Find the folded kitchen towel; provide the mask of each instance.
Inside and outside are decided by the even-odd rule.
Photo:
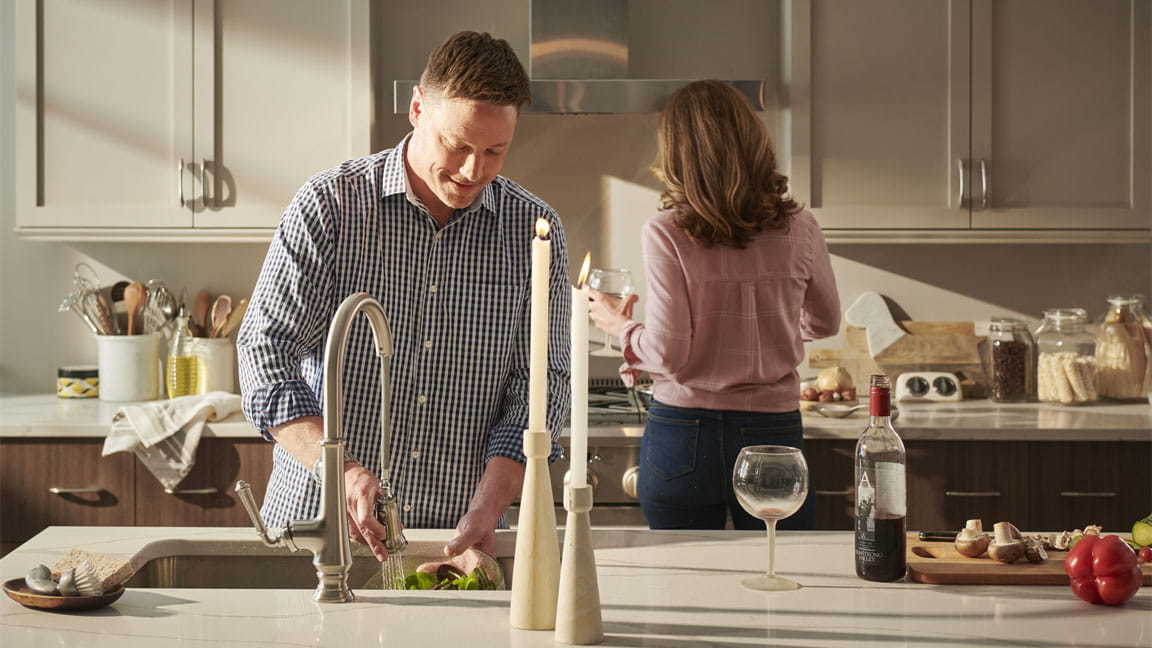
[[[191,471],[195,461],[195,455],[205,422],[221,420],[240,410],[242,398],[238,395],[220,391],[204,394],[120,407],[114,415],[110,432],[105,441],[102,454],[106,456],[113,453],[131,450],[162,484],[167,489],[173,489]]]

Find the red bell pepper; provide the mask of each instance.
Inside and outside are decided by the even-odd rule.
[[[1142,577],[1135,552],[1117,536],[1085,535],[1069,552],[1064,562],[1065,570],[1069,577],[1072,590],[1082,600],[1095,604],[1120,605],[1132,597],[1140,589]]]

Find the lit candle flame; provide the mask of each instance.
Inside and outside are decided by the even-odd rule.
[[[545,239],[549,237],[549,224],[547,220],[543,218],[539,218],[536,222],[536,234],[538,238]]]
[[[577,289],[583,288],[587,279],[590,269],[590,251],[585,256],[582,264],[576,285]]]

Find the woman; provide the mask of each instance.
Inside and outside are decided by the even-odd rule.
[[[730,479],[739,449],[752,445],[785,445],[803,448],[797,367],[804,355],[802,342],[835,335],[840,325],[840,303],[825,241],[815,218],[787,196],[787,178],[778,172],[768,132],[742,96],[726,83],[712,80],[691,83],[671,96],[659,121],[659,151],[653,170],[665,185],[660,212],[644,224],[642,239],[649,299],[644,324],[630,320],[631,305],[592,291],[590,312],[596,327],[623,340],[625,375],[647,370],[652,376],[654,398],[642,442],[638,492],[650,528],[722,529],[729,513],[736,529],[763,529],[765,523],[747,514],[736,500]],[[814,523],[811,495],[799,512],[779,524],[780,529],[807,529]]]

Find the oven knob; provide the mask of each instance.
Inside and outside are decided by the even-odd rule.
[[[625,493],[630,497],[636,499],[638,498],[638,489],[637,491],[638,482],[639,466],[630,466],[624,473],[622,479],[622,487]]]
[[[589,484],[595,493],[598,486],[599,479],[597,474],[591,470],[587,470],[587,479]],[[570,486],[571,478],[571,471],[570,469],[564,472],[563,483],[566,490]]]

